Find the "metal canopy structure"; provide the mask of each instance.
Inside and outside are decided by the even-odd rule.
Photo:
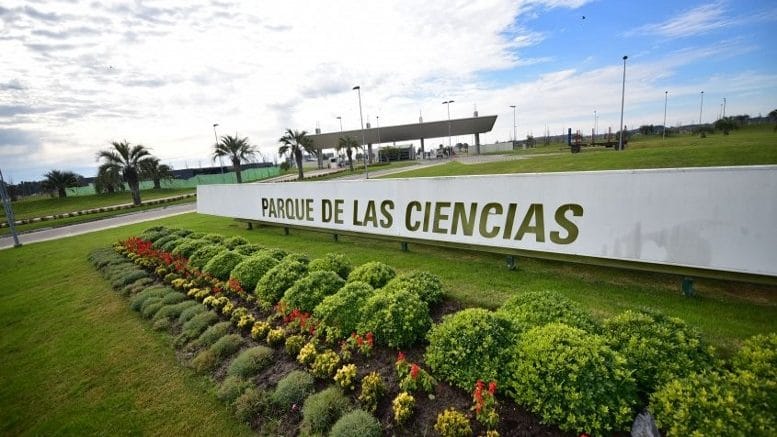
[[[372,144],[446,137],[450,136],[478,134],[491,131],[496,121],[497,115],[464,118],[400,125],[364,128],[365,143]],[[362,129],[308,135],[317,149],[335,148],[340,137],[350,136],[360,143],[362,139]]]

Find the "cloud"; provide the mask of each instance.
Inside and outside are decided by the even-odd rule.
[[[27,88],[22,84],[22,82],[17,79],[12,79],[8,81],[9,82],[0,83],[0,90],[17,91],[21,91]]]
[[[773,21],[777,16],[773,11],[762,11],[747,15],[738,15],[726,8],[722,2],[708,3],[682,12],[675,17],[663,22],[650,23],[640,26],[633,30],[625,33],[626,36],[638,36],[653,35],[668,38],[680,38],[696,36],[731,27],[762,21]]]

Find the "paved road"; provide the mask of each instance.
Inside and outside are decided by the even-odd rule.
[[[30,232],[19,235],[19,240],[23,245],[84,234],[101,230],[114,228],[130,224],[159,219],[196,211],[196,203],[188,203],[179,205],[170,206],[138,212],[120,215],[105,219],[84,223],[55,228],[44,229]],[[13,247],[13,240],[11,235],[0,237],[0,250]]]

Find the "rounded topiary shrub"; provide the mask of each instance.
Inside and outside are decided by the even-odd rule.
[[[381,288],[397,275],[394,269],[386,264],[376,261],[368,262],[354,269],[348,276],[348,282],[361,281],[369,284],[376,289]]]
[[[427,272],[419,271],[399,275],[387,283],[383,290],[393,290],[404,289],[416,293],[426,302],[431,305],[442,300],[443,294],[443,289],[441,280],[437,276]]]
[[[253,376],[271,364],[273,360],[273,349],[263,346],[257,346],[245,350],[240,353],[230,365],[226,373],[230,376],[235,376],[243,378],[248,378]]]
[[[271,304],[277,303],[289,287],[290,287],[307,273],[307,267],[303,264],[296,261],[291,261],[287,262],[281,262],[277,265],[269,270],[258,282],[255,289],[256,296],[260,301]]]
[[[177,236],[180,237],[186,237],[192,233],[192,231],[187,229],[176,229],[174,230],[173,230],[172,234]]]
[[[212,258],[221,252],[228,250],[222,246],[218,244],[209,244],[198,249],[194,251],[192,255],[189,259],[188,266],[198,269],[202,269]]]
[[[348,399],[338,387],[330,387],[311,395],[306,398],[302,410],[303,415],[302,428],[302,435],[319,435],[325,433],[350,407],[350,403]]]
[[[767,335],[757,335],[746,340],[733,358],[733,364],[736,371],[747,371],[764,380],[769,380],[777,382],[777,333],[771,333]]]
[[[225,335],[228,334],[232,326],[230,322],[226,321],[216,323],[210,326],[202,332],[196,341],[196,346],[201,347],[207,347],[213,344]]]
[[[260,253],[265,254],[266,254],[275,258],[280,261],[282,261],[288,254],[288,252],[282,249],[276,248],[265,248],[260,251]]]
[[[187,239],[183,237],[178,237],[162,245],[160,249],[164,252],[172,253],[176,247],[185,242],[186,242]]]
[[[187,238],[172,251],[173,255],[181,256],[187,258],[191,257],[194,252],[199,249],[209,244],[206,240],[193,239]]]
[[[220,385],[217,391],[217,397],[223,401],[232,402],[244,392],[245,390],[253,385],[250,381],[234,376],[228,376]]]
[[[305,371],[294,370],[279,381],[271,397],[273,404],[286,411],[294,404],[300,405],[307,396],[314,391],[314,377]]]
[[[248,244],[240,245],[235,247],[234,251],[246,256],[254,255],[256,253],[262,250],[264,247],[257,244],[250,243]]]
[[[361,409],[357,409],[343,415],[333,426],[329,433],[329,437],[380,437],[382,434],[382,429],[379,421],[371,414]]]
[[[437,376],[469,392],[478,380],[491,381],[504,381],[505,367],[510,358],[508,353],[512,342],[510,322],[488,310],[472,307],[444,317],[441,322],[433,327],[427,336],[429,343],[425,356],[426,362]]]
[[[250,256],[244,259],[230,272],[230,279],[234,279],[238,281],[245,290],[254,290],[258,282],[267,272],[279,263],[276,259],[266,255],[260,255],[256,256]]]
[[[209,241],[213,243],[223,243],[223,242],[225,238],[221,235],[216,233],[210,233],[203,235],[201,238],[205,240]]]
[[[515,347],[514,356],[508,366],[509,377],[507,384],[516,401],[541,417],[544,422],[557,425],[563,430],[603,435],[630,427],[636,400],[636,385],[623,357],[608,347],[603,337],[560,323],[552,323],[533,328],[522,335]]]
[[[713,362],[711,351],[703,345],[700,334],[689,327],[680,319],[667,317],[658,313],[636,312],[630,310],[604,321],[604,334],[611,348],[619,352],[625,357],[637,383],[638,390],[644,393],[651,393],[664,383],[710,367]]]
[[[242,237],[238,236],[229,237],[224,239],[222,244],[231,250],[235,249],[238,246],[249,244],[249,241]]]
[[[256,416],[265,413],[270,407],[271,401],[270,396],[266,391],[253,387],[249,387],[239,396],[235,400],[232,405],[234,409],[235,415],[240,421],[249,424],[254,420]]]
[[[558,322],[594,333],[599,331],[598,325],[590,315],[576,304],[557,292],[551,291],[540,291],[538,292],[527,292],[509,299],[499,308],[498,313],[511,321],[516,333],[522,333],[534,327],[544,325],[549,323]]]
[[[418,295],[404,290],[394,291],[395,292],[377,293],[368,299],[364,306],[362,313],[362,320],[357,327],[360,333],[373,332],[378,343],[393,347],[402,347],[411,345],[424,336],[431,324],[428,306]]]
[[[289,309],[298,309],[305,312],[311,313],[314,309],[325,297],[333,294],[339,290],[346,282],[334,272],[326,271],[318,271],[311,273],[295,282],[284,294],[282,299]]]
[[[311,272],[318,271],[330,271],[334,272],[344,279],[347,279],[353,268],[352,263],[349,258],[342,254],[336,253],[326,253],[323,257],[312,260],[309,265],[309,269]]]
[[[192,232],[186,236],[186,238],[191,239],[202,239],[206,234],[203,232]]]
[[[367,301],[375,292],[373,288],[367,283],[357,281],[349,283],[344,286],[334,294],[324,298],[322,302],[315,307],[313,313],[316,319],[322,323],[329,334],[334,338],[342,338],[357,330],[360,321],[362,316],[362,310]]]
[[[152,245],[152,248],[157,250],[161,250],[162,246],[166,244],[171,241],[179,239],[180,237],[172,234],[168,234],[154,241]]]
[[[204,273],[208,273],[221,280],[225,280],[229,279],[231,271],[241,262],[246,258],[244,256],[232,251],[227,250],[217,254],[206,264],[202,270]]]

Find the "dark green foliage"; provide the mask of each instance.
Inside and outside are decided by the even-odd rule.
[[[172,253],[175,248],[186,241],[186,238],[181,237],[177,237],[161,246],[160,249],[161,250],[165,252]]]
[[[199,304],[192,300],[185,300],[179,303],[171,304],[167,304],[162,307],[154,316],[154,321],[161,319],[166,319],[171,320],[179,317],[182,312],[187,309],[192,307],[199,306]]]
[[[232,251],[221,251],[216,255],[206,264],[202,270],[204,273],[208,273],[221,280],[225,280],[229,279],[230,273],[239,263],[245,259],[244,256]]]
[[[382,433],[380,422],[371,414],[363,410],[357,409],[343,415],[333,426],[328,437],[380,437]]]
[[[191,363],[197,372],[201,372],[212,369],[218,365],[221,361],[239,350],[243,343],[243,338],[237,334],[227,334],[220,338],[207,349],[200,351]]]
[[[427,363],[436,375],[456,386],[467,391],[471,390],[478,379],[485,381],[504,381],[505,367],[510,358],[508,354],[511,344],[510,322],[485,309],[473,308],[464,310],[445,316],[441,322],[433,327],[427,337],[429,341],[425,357]]]
[[[307,342],[306,338],[301,335],[292,335],[286,338],[284,346],[285,351],[292,357],[297,357],[297,356],[302,348]]]
[[[245,423],[251,423],[253,418],[264,413],[270,406],[271,402],[269,394],[265,391],[257,388],[250,387],[234,401],[233,406],[237,419]]]
[[[257,346],[245,350],[240,353],[230,365],[227,371],[227,375],[245,378],[250,378],[271,364],[273,360],[273,349],[263,346]]]
[[[169,234],[153,242],[152,247],[153,248],[157,250],[161,250],[163,246],[169,242],[179,239],[180,237],[175,235]]]
[[[713,358],[711,353],[703,344],[699,333],[689,327],[680,319],[667,317],[659,313],[634,312],[630,310],[604,321],[604,333],[610,347],[625,357],[637,383],[638,390],[644,393],[651,393],[660,386],[671,380],[677,379],[713,366]]]
[[[259,253],[268,255],[275,258],[280,261],[288,255],[288,252],[282,249],[276,248],[263,248]]]
[[[243,255],[248,256],[253,255],[263,249],[263,246],[256,244],[251,243],[247,244],[241,245],[235,247],[234,251]]]
[[[158,227],[162,229],[148,229],[141,233],[138,237],[144,240],[154,242],[170,234],[168,230],[163,227]]]
[[[353,268],[353,265],[349,258],[342,254],[336,253],[326,253],[323,257],[312,260],[309,265],[309,269],[311,272],[318,271],[330,271],[334,272],[344,279],[347,279]]]
[[[339,387],[330,387],[311,395],[305,401],[302,410],[303,415],[302,428],[303,433],[308,435],[315,434],[324,434],[350,407],[350,403]]]
[[[346,282],[335,273],[330,271],[318,271],[311,273],[295,282],[291,287],[287,289],[283,296],[283,301],[287,304],[289,309],[296,308],[305,312],[311,313],[314,309],[325,297],[333,294],[339,290]]]
[[[209,241],[213,243],[219,243],[219,244],[223,242],[225,238],[222,235],[214,233],[208,233],[201,237],[203,239],[207,241]]]
[[[167,305],[174,304],[182,302],[186,299],[186,295],[182,293],[178,292],[171,292],[164,295],[162,299],[162,304]]]
[[[307,372],[295,370],[279,381],[272,395],[272,403],[286,412],[293,404],[300,405],[305,398],[314,390],[314,377]]]
[[[187,229],[177,229],[172,232],[172,235],[174,235],[178,237],[186,237],[192,233],[192,231]]]
[[[235,376],[227,376],[220,385],[217,391],[217,397],[221,400],[231,403],[243,393],[248,387],[252,386],[251,382],[242,378]]]
[[[510,298],[499,308],[498,313],[512,322],[515,332],[519,334],[537,326],[542,326],[549,323],[558,322],[594,333],[600,330],[599,326],[591,316],[576,304],[557,292],[551,291],[540,291],[538,292],[527,292]]]
[[[127,297],[138,293],[143,290],[147,288],[154,283],[154,280],[149,277],[143,277],[130,284],[129,284],[122,288],[121,293],[122,296]]]
[[[182,311],[178,319],[179,323],[183,324],[191,319],[198,314],[202,313],[207,311],[207,308],[203,305],[198,304],[185,309]]]
[[[189,266],[200,270],[214,257],[221,252],[227,249],[218,244],[211,244],[202,247],[194,251],[194,252],[189,259]]]
[[[176,340],[176,344],[181,345],[188,342],[193,339],[197,338],[208,327],[219,320],[218,315],[212,311],[206,311],[196,314],[183,324],[181,332]]]
[[[236,279],[245,290],[254,290],[258,281],[271,269],[277,265],[279,261],[272,257],[267,255],[257,255],[248,257],[235,266],[230,274],[230,278]]]
[[[558,425],[562,430],[595,434],[606,434],[630,427],[637,396],[635,382],[622,356],[608,347],[603,337],[560,323],[552,323],[536,327],[523,334],[514,348],[514,357],[507,369],[510,375],[506,385],[517,402],[540,416],[544,422]]]
[[[203,238],[206,234],[203,232],[192,232],[186,236],[186,238],[194,240],[199,240]]]
[[[348,277],[348,282],[353,282],[357,281],[366,282],[376,289],[382,288],[385,285],[396,276],[396,274],[393,268],[381,262],[373,261],[361,265],[352,271]]]
[[[113,289],[119,289],[140,279],[148,277],[148,274],[143,270],[133,270],[123,275],[118,279],[112,282]]]
[[[282,297],[286,290],[307,273],[307,269],[304,264],[294,261],[280,263],[268,271],[258,282],[255,291],[256,296],[259,300],[269,304],[274,304]]]
[[[308,265],[310,261],[309,257],[307,255],[299,253],[290,253],[283,258],[282,261],[296,261],[306,265]]]
[[[138,293],[130,299],[130,306],[132,310],[136,311],[140,311],[142,306],[146,300],[153,297],[160,298],[164,295],[169,293],[173,291],[173,290],[166,287],[158,286],[147,288],[147,289]]]
[[[374,293],[373,288],[367,283],[356,281],[347,284],[340,289],[335,294],[325,297],[322,302],[315,307],[313,314],[326,328],[329,333],[335,338],[342,338],[357,330],[358,324],[361,320],[362,310],[367,301]]]
[[[224,239],[223,244],[225,246],[229,249],[232,250],[239,246],[249,244],[248,240],[242,237],[238,236],[228,237],[228,238]]]
[[[158,331],[163,331],[168,330],[171,326],[172,324],[169,318],[159,318],[157,319],[155,315],[152,326],[152,329]]]
[[[149,319],[153,317],[164,305],[161,298],[156,297],[152,297],[145,300],[141,308],[140,312],[143,317]]]
[[[403,289],[418,294],[421,299],[431,305],[436,303],[442,300],[443,294],[442,282],[437,276],[427,272],[415,271],[397,276],[386,284],[383,290],[388,291]]]
[[[187,238],[182,241],[177,247],[171,251],[173,255],[181,256],[187,258],[191,257],[197,250],[209,244],[206,240],[196,239]]]
[[[201,347],[206,347],[210,346],[227,334],[228,334],[232,325],[227,321],[216,323],[210,326],[202,332],[196,341],[196,346]]]
[[[399,347],[410,346],[425,335],[431,324],[428,305],[415,294],[404,290],[384,293],[376,293],[367,300],[363,309],[361,321],[357,330],[362,333],[373,332],[378,343],[392,347]]]

